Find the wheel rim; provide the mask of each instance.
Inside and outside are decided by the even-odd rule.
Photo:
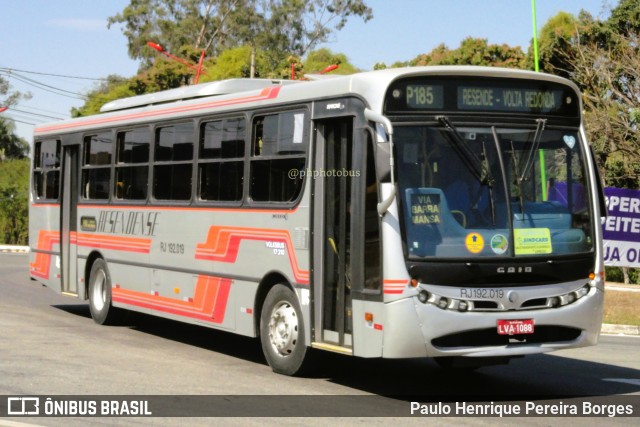
[[[288,356],[294,351],[298,338],[298,320],[296,312],[293,306],[288,301],[281,301],[276,305],[272,311],[269,322],[269,334],[271,346],[280,356]]]
[[[97,311],[101,311],[104,307],[106,302],[107,295],[106,282],[106,276],[103,270],[99,270],[96,275],[93,286],[92,297],[92,301],[93,305]]]

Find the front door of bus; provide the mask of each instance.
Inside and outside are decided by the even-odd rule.
[[[60,225],[61,235],[61,275],[62,293],[78,294],[77,281],[77,272],[76,255],[77,246],[74,241],[76,236],[77,220],[78,178],[79,146],[75,145],[63,146],[63,159],[62,192]]]
[[[314,264],[320,268],[314,268],[314,301],[316,332],[315,341],[348,348],[352,346],[351,337],[352,332],[351,303],[351,280],[353,266],[350,259],[352,227],[351,208],[352,181],[348,172],[352,170],[353,134],[353,117],[316,121],[316,159],[314,185],[315,200],[314,211],[314,235],[320,237],[314,239]]]

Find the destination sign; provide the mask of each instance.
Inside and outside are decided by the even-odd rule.
[[[562,91],[554,90],[515,89],[484,87],[467,87],[463,86],[458,88],[458,109],[465,110],[476,110],[527,111],[554,112],[563,106]]]
[[[428,78],[414,77],[400,80],[393,83],[387,92],[384,109],[385,113],[433,113],[437,111],[447,112],[494,113],[506,113],[554,116],[576,119],[580,117],[579,110],[580,106],[579,95],[572,87],[558,82],[531,79],[474,77],[464,76],[437,76]]]
[[[441,109],[443,106],[443,87],[439,85],[408,84],[405,91],[406,97],[406,103],[409,108],[420,109]]]

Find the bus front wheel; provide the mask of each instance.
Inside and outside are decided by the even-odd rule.
[[[92,266],[89,282],[89,287],[88,291],[90,311],[93,319],[97,324],[105,325],[114,324],[120,319],[120,311],[112,306],[111,291],[111,279],[106,262],[102,259],[97,259]]]
[[[278,283],[270,290],[264,302],[260,320],[260,337],[263,351],[268,363],[274,372],[286,375],[296,375],[301,373],[307,352],[307,348],[304,341],[305,332],[301,310],[295,293],[287,286]]]

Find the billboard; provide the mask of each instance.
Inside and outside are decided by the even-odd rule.
[[[602,226],[604,242],[604,260],[606,266],[633,267],[640,267],[640,191],[636,190],[608,187],[604,189],[608,212],[608,216],[602,219]]]

